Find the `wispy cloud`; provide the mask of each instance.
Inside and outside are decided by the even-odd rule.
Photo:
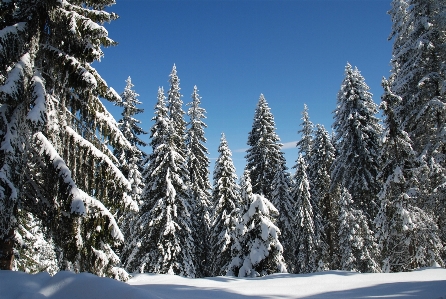
[[[283,144],[281,148],[282,150],[295,148],[296,146],[297,141],[293,141],[284,143]],[[237,149],[232,152],[234,152],[238,153],[243,152],[245,152],[249,149],[247,148],[240,148],[242,149]]]
[[[239,153],[242,152],[247,152],[245,151],[249,149],[247,148],[240,148],[242,149],[237,149],[232,152],[236,152]]]
[[[296,146],[297,141],[293,141],[289,142],[283,143],[282,148],[282,150],[289,149],[297,147]]]

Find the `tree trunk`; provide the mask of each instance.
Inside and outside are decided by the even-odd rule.
[[[14,231],[12,228],[7,235],[0,239],[0,270],[12,270],[14,255]]]

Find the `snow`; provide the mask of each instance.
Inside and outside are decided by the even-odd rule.
[[[109,278],[100,278],[92,274],[85,273],[75,274],[71,272],[60,272],[52,277],[46,273],[41,273],[34,275],[11,271],[0,271],[0,299],[31,298],[61,298],[68,299],[81,298],[85,299],[96,298],[104,298],[111,299],[126,298],[169,299],[173,298],[190,299],[202,299],[206,298],[223,299],[310,298],[314,299],[319,298],[401,298],[446,299],[446,269],[440,268],[426,268],[411,272],[361,274],[352,272],[340,271],[329,271],[310,274],[276,274],[258,278],[217,277],[198,279],[186,278],[174,275],[146,274],[135,274],[126,284]]]
[[[31,120],[34,124],[42,124],[45,122],[46,112],[46,95],[44,79],[39,71],[36,71],[32,79],[33,83],[33,95],[35,99],[34,101],[34,105],[28,114],[27,119]]]
[[[31,58],[29,53],[25,53],[20,59],[8,73],[7,78],[4,84],[0,86],[0,92],[7,94],[14,98],[14,94],[19,94],[19,89],[21,85],[18,83],[21,79],[25,78],[27,73],[31,70],[32,66],[31,65]]]

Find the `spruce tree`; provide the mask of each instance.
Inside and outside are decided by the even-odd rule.
[[[114,154],[119,161],[121,171],[128,180],[132,187],[131,196],[136,203],[139,203],[142,191],[144,187],[142,178],[143,164],[146,154],[139,148],[147,146],[147,143],[140,139],[140,135],[148,134],[138,125],[142,122],[133,117],[143,112],[144,110],[136,106],[142,103],[136,98],[139,96],[133,89],[134,86],[129,75],[126,81],[126,85],[121,95],[122,101],[118,105],[124,108],[121,114],[122,118],[118,123],[119,128],[132,147],[129,150],[115,149]],[[131,231],[137,212],[135,211],[120,211],[118,214],[119,217],[118,222],[126,239],[131,237]]]
[[[182,96],[180,92],[180,80],[177,74],[176,65],[174,64],[171,72],[169,78],[170,87],[168,91],[167,106],[168,109],[170,122],[172,123],[172,127],[174,131],[174,141],[181,155],[186,156],[186,122],[184,118],[185,113],[182,107],[183,105]]]
[[[314,126],[312,122],[310,121],[308,112],[308,108],[306,104],[304,104],[304,109],[302,112],[302,118],[301,118],[303,122],[300,124],[301,128],[301,129],[297,132],[301,134],[301,138],[297,143],[298,153],[305,157],[308,161],[311,155],[312,148],[313,146],[313,128]]]
[[[207,126],[203,121],[206,111],[200,107],[201,99],[198,94],[198,90],[195,85],[192,95],[192,102],[186,105],[190,106],[187,113],[190,119],[186,136],[187,154],[187,165],[191,187],[192,203],[193,201],[192,228],[195,242],[196,258],[195,264],[198,277],[209,276],[206,266],[209,258],[209,252],[210,214],[210,203],[211,193],[210,195],[211,186],[209,180],[209,166],[210,162],[208,156],[209,152],[205,146],[206,139],[204,136],[204,130]]]
[[[294,266],[296,263],[296,246],[297,242],[296,225],[297,227],[296,218],[296,214],[295,210],[296,204],[291,194],[291,179],[289,173],[284,170],[284,166],[280,165],[277,169],[272,184],[272,197],[271,202],[277,209],[279,213],[276,223],[281,232],[279,239],[283,247],[283,254],[285,261],[288,266],[288,270],[290,273],[294,272]]]
[[[433,214],[423,210],[423,203],[421,199],[426,196],[420,178],[425,177],[429,170],[425,163],[421,163],[416,157],[409,135],[402,129],[396,116],[394,110],[401,102],[402,98],[396,95],[391,91],[389,82],[383,78],[384,93],[380,107],[384,114],[385,133],[383,137],[384,141],[380,157],[382,169],[378,175],[384,183],[379,194],[379,199],[381,203],[379,212],[375,220],[376,232],[381,250],[384,272],[397,271],[406,271],[420,267],[429,266],[433,263],[442,264],[440,256],[442,245],[438,235],[438,228]]]
[[[364,273],[375,272],[381,272],[380,267],[376,260],[378,256],[378,248],[374,238],[373,232],[369,229],[368,220],[362,211],[354,208],[352,198],[347,189],[343,188],[339,201],[339,215],[338,213],[339,229],[338,233],[339,239],[339,248],[340,270],[353,271]]]
[[[393,23],[391,37],[394,42],[391,62],[392,68],[390,80],[390,85],[392,92],[401,97],[402,101],[395,108],[395,116],[398,120],[402,130],[406,132],[412,141],[413,149],[417,154],[417,158],[421,163],[426,163],[430,170],[428,175],[423,178],[420,187],[426,195],[422,200],[424,211],[436,214],[443,244],[446,244],[446,206],[445,202],[446,170],[446,151],[445,147],[446,139],[444,134],[446,118],[446,114],[443,108],[446,102],[446,46],[446,25],[444,12],[446,8],[446,2],[439,0],[393,0],[392,8],[389,12]],[[446,262],[446,254],[443,257]]]
[[[225,275],[232,258],[232,252],[236,239],[236,227],[239,221],[240,197],[238,188],[236,171],[231,158],[232,154],[229,148],[224,134],[222,134],[220,144],[218,149],[219,155],[215,163],[213,177],[214,184],[212,197],[213,207],[212,225],[210,233],[210,249],[211,255],[209,261],[210,274],[214,276]]]
[[[343,81],[337,97],[337,106],[334,112],[334,122],[333,127],[336,133],[335,141],[336,141],[338,154],[332,166],[332,189],[338,184],[347,188],[351,195],[357,208],[362,210],[368,218],[375,216],[378,208],[376,201],[376,196],[379,190],[380,183],[375,179],[379,169],[378,161],[379,147],[379,139],[382,129],[376,116],[378,112],[377,106],[373,101],[369,88],[366,84],[364,79],[357,68],[353,68],[348,63],[345,69],[345,77]]]
[[[278,215],[278,212],[269,200],[262,195],[252,193],[252,201],[247,212],[243,215],[238,227],[238,239],[239,243],[235,251],[237,253],[233,258],[228,271],[228,275],[234,275],[240,277],[253,277],[262,276],[275,273],[287,273],[286,265],[282,255],[283,248],[279,240],[280,232],[279,228],[274,224],[275,220]]]
[[[127,149],[131,146],[118,128],[117,123],[101,102],[101,98],[118,104],[122,99],[105,82],[90,64],[104,56],[101,47],[115,45],[101,24],[114,20],[117,16],[104,10],[106,6],[112,5],[114,1],[19,1],[1,1],[0,14],[7,16],[1,21],[0,78],[0,143],[0,269],[10,269],[12,265],[12,239],[19,223],[18,207],[38,218],[49,232],[58,253],[58,266],[62,269],[91,272],[104,276],[126,279],[128,274],[116,266],[119,260],[111,247],[123,241],[123,236],[116,223],[113,213],[124,206],[135,206],[131,198],[126,194],[130,192],[130,184],[115,165],[117,161],[109,147]]]
[[[312,202],[311,198],[307,173],[307,164],[302,155],[299,155],[296,166],[295,181],[292,191],[292,196],[296,204],[296,219],[297,223],[296,232],[297,237],[296,250],[296,263],[293,270],[297,273],[310,273],[318,271],[326,270],[328,259],[328,247],[325,241],[324,229],[322,223],[318,207]]]
[[[141,141],[140,135],[148,134],[138,125],[142,122],[133,117],[137,114],[144,113],[143,109],[136,107],[142,103],[136,98],[139,96],[133,89],[134,85],[133,85],[130,77],[127,77],[126,84],[124,91],[121,95],[122,101],[119,105],[123,107],[122,117],[118,124],[120,130],[132,146],[132,149],[127,151],[123,151],[119,149],[115,150],[115,156],[119,159],[121,172],[127,177],[132,186],[132,197],[138,202],[143,188],[141,175],[143,159],[145,157],[145,153],[141,151],[140,147],[144,147],[148,144],[142,140]]]
[[[323,125],[317,125],[317,128],[315,132],[314,143],[312,153],[308,163],[308,174],[312,201],[319,208],[326,237],[327,244],[329,245],[329,256],[334,258],[336,256],[337,244],[337,235],[336,231],[337,223],[337,203],[334,197],[334,192],[330,192],[331,178],[331,169],[335,156],[335,149],[331,142],[331,137],[325,129]],[[331,268],[336,268],[336,261],[332,260]]]
[[[261,93],[255,112],[252,129],[249,134],[247,143],[249,147],[246,157],[247,161],[246,169],[250,172],[253,193],[262,194],[267,198],[271,198],[271,183],[274,177],[274,173],[279,165],[284,165],[285,158],[281,148],[280,140],[278,136],[275,132],[275,125],[274,118],[266,101],[265,97]]]
[[[158,100],[155,109],[155,123],[151,129],[151,142],[152,152],[149,156],[148,163],[144,172],[144,178],[145,188],[141,197],[143,202],[140,208],[140,215],[135,224],[135,229],[131,242],[128,247],[124,248],[123,256],[125,260],[125,266],[130,272],[175,274],[190,277],[195,277],[194,252],[194,241],[192,235],[191,209],[188,183],[185,179],[188,175],[184,156],[180,154],[177,145],[178,138],[173,121],[169,117],[163,89],[158,90]]]

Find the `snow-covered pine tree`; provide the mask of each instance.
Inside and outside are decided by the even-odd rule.
[[[250,173],[253,193],[262,194],[267,198],[271,198],[271,183],[274,177],[274,173],[278,165],[284,165],[285,158],[281,148],[280,140],[278,136],[275,132],[275,125],[274,118],[266,101],[265,97],[261,94],[256,108],[251,132],[249,134],[247,143],[249,147],[246,157],[247,161],[246,168]]]
[[[379,170],[378,160],[379,148],[379,139],[382,129],[379,123],[379,119],[375,116],[378,112],[377,106],[373,101],[369,88],[366,84],[364,79],[357,68],[353,69],[351,65],[347,64],[345,71],[345,77],[343,81],[337,97],[337,106],[334,112],[334,122],[333,127],[336,134],[336,140],[338,154],[332,166],[332,189],[339,185],[341,185],[348,189],[352,197],[357,208],[362,210],[370,220],[375,216],[378,208],[376,201],[376,196],[379,190],[380,183],[376,180],[376,176]]]
[[[237,225],[233,235],[234,240],[231,249],[231,260],[228,266],[226,275],[233,276],[238,276],[238,271],[243,264],[244,255],[244,251],[243,247],[245,243],[244,227],[243,222],[243,215],[248,212],[250,205],[254,199],[254,195],[252,192],[252,186],[249,171],[245,169],[241,178],[240,179],[239,189],[240,201],[237,211]]]
[[[228,271],[228,275],[234,275],[240,277],[251,277],[262,276],[275,273],[287,273],[286,265],[282,255],[283,248],[279,240],[280,232],[279,228],[275,224],[275,219],[278,215],[277,209],[273,206],[271,202],[262,195],[252,193],[252,201],[247,212],[242,217],[241,221],[238,226],[238,232],[240,244],[236,251],[238,254],[234,256]]]
[[[331,142],[331,137],[322,124],[317,126],[315,133],[313,149],[308,164],[308,173],[310,188],[310,192],[312,200],[318,207],[320,212],[323,225],[325,229],[326,240],[329,247],[329,257],[335,257],[338,246],[336,229],[337,225],[337,203],[333,196],[334,192],[330,192],[331,176],[331,170],[332,164],[335,158],[335,149]],[[332,259],[330,269],[336,269],[336,261]]]
[[[390,12],[393,24],[390,38],[394,40],[391,64],[393,69],[390,82],[392,91],[403,99],[395,109],[395,115],[404,131],[408,133],[420,161],[425,161],[430,169],[429,175],[425,177],[419,186],[427,196],[422,199],[424,205],[423,209],[433,212],[437,217],[443,243],[446,244],[446,138],[444,133],[446,124],[446,63],[446,24],[445,20],[446,2],[439,0],[393,0]],[[446,261],[446,250],[443,259]]]
[[[134,85],[132,83],[130,75],[126,81],[125,89],[121,95],[122,102],[117,104],[123,107],[122,118],[119,120],[118,125],[123,134],[132,146],[131,150],[124,151],[120,149],[116,149],[114,152],[120,163],[121,172],[127,177],[132,186],[132,198],[138,203],[143,188],[141,175],[143,159],[146,155],[139,147],[143,147],[147,146],[147,143],[140,139],[140,135],[148,134],[138,125],[142,122],[134,118],[134,116],[145,111],[141,108],[136,107],[142,103],[136,98],[140,95],[133,90]]]
[[[121,93],[122,102],[117,104],[124,108],[121,114],[122,116],[118,123],[119,128],[132,147],[126,150],[120,149],[115,149],[114,154],[119,161],[121,173],[128,179],[132,189],[131,196],[136,203],[139,203],[142,191],[144,187],[141,173],[143,170],[143,161],[146,155],[139,147],[144,147],[148,144],[140,139],[140,135],[148,134],[138,125],[142,122],[133,117],[143,112],[144,110],[136,106],[142,103],[138,99],[138,94],[133,90],[133,86],[130,75],[126,81],[126,85],[122,94]],[[134,220],[137,214],[136,211],[126,211],[128,212],[118,211],[118,222],[124,235],[125,239],[130,238]]]
[[[346,188],[343,188],[339,201],[339,212],[338,216],[339,228],[338,234],[339,238],[338,249],[340,262],[339,269],[347,271],[354,271],[364,273],[374,273],[381,272],[380,267],[376,260],[379,254],[378,247],[375,241],[373,232],[369,228],[367,219],[363,212],[354,208],[353,201],[351,196]]]
[[[306,104],[304,104],[304,109],[302,112],[302,118],[301,118],[303,122],[300,124],[301,128],[301,129],[297,132],[301,134],[301,138],[297,143],[296,145],[298,149],[298,153],[303,155],[302,156],[308,161],[311,155],[311,153],[313,145],[313,129],[314,125],[313,124],[310,120],[308,112],[308,108]]]
[[[295,209],[296,205],[294,199],[291,195],[291,179],[289,173],[283,168],[287,169],[281,164],[277,169],[272,184],[272,196],[271,203],[275,206],[279,213],[276,223],[281,232],[279,239],[283,247],[283,256],[287,265],[288,271],[292,274],[294,271],[294,267],[296,264],[296,253],[297,235],[296,226],[297,228]]]
[[[196,255],[195,267],[196,265],[196,277],[211,276],[206,268],[209,258],[209,252],[210,216],[210,210],[211,206],[210,201],[211,195],[210,193],[211,187],[209,179],[209,169],[210,161],[208,157],[209,152],[205,146],[206,139],[204,136],[204,129],[208,126],[202,121],[207,117],[205,116],[206,110],[200,107],[201,99],[198,93],[198,88],[195,86],[191,97],[193,102],[186,104],[190,106],[187,113],[190,118],[186,135],[187,157],[188,170],[190,180],[192,201],[194,205],[192,216],[192,231],[194,235]]]
[[[434,263],[442,264],[440,256],[442,245],[438,235],[439,231],[433,214],[422,210],[423,202],[419,199],[425,197],[424,189],[420,187],[420,178],[424,178],[429,171],[426,163],[422,163],[416,158],[416,154],[412,149],[410,137],[401,127],[395,115],[394,108],[400,104],[402,98],[394,94],[390,89],[389,82],[384,79],[382,83],[384,90],[380,107],[385,117],[384,122],[385,128],[380,158],[382,169],[378,175],[384,183],[378,196],[381,204],[375,223],[377,229],[376,233],[381,251],[384,272],[396,271],[406,271],[420,267],[429,266]]]
[[[292,189],[292,196],[296,204],[296,220],[297,224],[296,231],[297,238],[296,249],[296,263],[294,266],[295,273],[309,273],[326,270],[328,261],[328,247],[325,241],[324,229],[317,206],[312,202],[310,194],[309,183],[307,175],[307,163],[300,153],[296,164],[295,183]]]
[[[111,21],[117,18],[115,14],[104,11],[105,6],[114,4],[113,0],[93,1],[2,1],[0,7],[2,18],[0,33],[0,103],[1,150],[0,154],[0,269],[10,269],[12,265],[12,240],[18,224],[18,206],[39,219],[52,238],[58,254],[59,268],[77,271],[87,271],[126,280],[127,274],[121,269],[114,266],[120,262],[111,248],[124,239],[113,216],[114,211],[124,206],[135,205],[128,193],[131,189],[128,181],[115,165],[117,161],[109,147],[126,149],[132,147],[118,128],[117,123],[101,102],[101,98],[114,102],[121,102],[119,95],[111,89],[90,64],[104,56],[101,47],[114,45],[102,23]]]
[[[214,276],[226,275],[227,270],[232,258],[232,248],[236,240],[236,227],[239,221],[240,198],[236,172],[231,156],[233,156],[229,148],[224,134],[222,134],[220,144],[218,149],[219,155],[215,163],[213,177],[214,184],[212,198],[213,206],[212,225],[210,233],[210,251],[211,255],[208,263],[210,274]]]
[[[165,97],[162,87],[158,92],[158,99],[155,109],[154,125],[151,129],[151,142],[152,152],[149,156],[147,167],[144,172],[144,178],[145,188],[141,197],[143,202],[140,208],[140,217],[136,222],[131,244],[123,250],[126,269],[132,272],[175,274],[188,277],[195,277],[194,252],[194,242],[191,229],[191,208],[188,182],[186,180],[188,175],[185,160],[177,146],[178,137],[172,122],[169,118],[168,109],[165,104]]]
[[[178,149],[180,154],[184,157],[186,157],[186,122],[184,119],[185,112],[182,107],[183,105],[182,96],[180,92],[180,80],[177,74],[176,65],[174,64],[171,72],[169,76],[169,81],[170,87],[168,91],[167,106],[169,114],[169,118],[173,129],[174,129],[174,141]]]

